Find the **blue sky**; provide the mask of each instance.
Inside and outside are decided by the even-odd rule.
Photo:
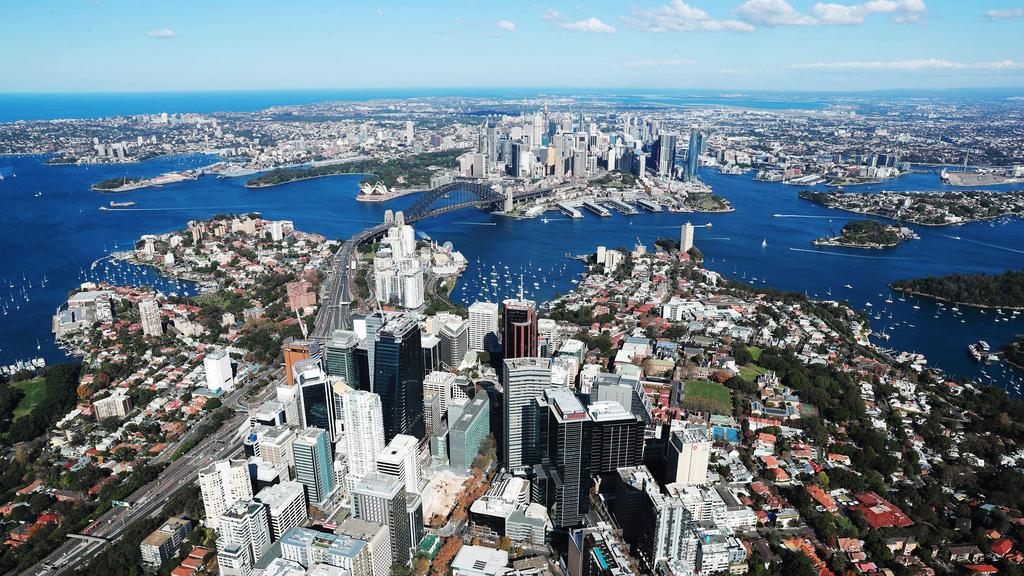
[[[280,89],[342,89],[392,87],[620,87],[798,90],[839,90],[1024,86],[1024,0],[656,0],[551,2],[476,0],[434,1],[277,0],[0,0],[0,50],[6,57],[0,77],[0,92]]]

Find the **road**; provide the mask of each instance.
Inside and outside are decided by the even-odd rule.
[[[131,507],[115,506],[86,528],[83,535],[97,540],[85,540],[72,537],[41,561],[21,574],[32,576],[55,576],[68,574],[83,566],[109,543],[118,540],[136,521],[161,515],[164,506],[178,491],[196,481],[199,470],[213,462],[234,456],[242,449],[243,439],[235,433],[248,417],[248,413],[238,413],[222,425],[218,432],[202,440],[191,450],[168,466],[157,479],[143,486],[124,500]],[[233,407],[237,411],[250,387],[244,385],[222,398],[223,406]],[[169,448],[152,461],[156,463],[166,461],[173,453],[173,449]],[[178,442],[184,442],[198,432],[199,426],[195,424]],[[274,386],[267,386],[260,397],[264,397],[274,390]],[[282,372],[279,368],[272,373],[273,378],[279,378]]]

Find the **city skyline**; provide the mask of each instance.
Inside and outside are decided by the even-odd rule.
[[[376,2],[358,5],[309,2],[301,11],[264,2],[214,5],[183,1],[173,11],[142,9],[125,2],[94,1],[58,7],[10,5],[4,9],[8,28],[0,47],[20,57],[9,62],[0,91],[7,93],[403,88],[592,87],[620,88],[836,91],[1024,86],[1024,60],[1014,42],[1024,5],[1012,2],[962,3],[938,0],[875,0],[829,3],[795,0],[734,0],[718,3],[705,0],[646,0],[627,7],[604,1],[580,6],[562,2],[502,7],[450,1],[440,6]]]

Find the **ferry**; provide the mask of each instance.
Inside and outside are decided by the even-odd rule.
[[[128,201],[122,202],[110,201],[109,206],[113,208],[128,207],[134,206],[137,204],[133,201]]]

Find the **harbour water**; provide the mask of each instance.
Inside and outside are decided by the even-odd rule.
[[[966,345],[982,338],[998,348],[1024,329],[1021,321],[962,307],[958,314],[924,299],[889,299],[888,284],[896,279],[961,272],[999,273],[1007,269],[1024,269],[1024,222],[1009,219],[944,228],[913,227],[922,238],[885,251],[814,247],[809,242],[860,216],[823,208],[798,198],[799,187],[753,181],[751,175],[729,176],[704,168],[701,176],[734,205],[736,212],[717,214],[641,213],[601,218],[587,211],[580,221],[552,212],[544,219],[512,220],[470,208],[416,224],[417,228],[439,241],[450,241],[470,260],[470,267],[453,297],[467,304],[476,299],[486,281],[492,300],[518,291],[521,273],[527,295],[542,300],[570,290],[584,265],[564,255],[590,253],[599,245],[630,248],[639,240],[649,246],[659,237],[677,238],[682,222],[713,223],[713,228],[697,228],[696,243],[705,253],[708,266],[733,279],[819,297],[847,300],[860,309],[872,302],[872,328],[891,337],[877,342],[888,348],[925,353],[931,363],[957,376],[978,377],[1004,385],[1010,376],[999,364],[983,369],[967,356]],[[140,235],[182,228],[187,221],[222,213],[261,212],[266,218],[294,220],[296,228],[340,239],[381,220],[385,209],[399,210],[416,199],[411,195],[383,204],[356,202],[360,176],[342,176],[304,181],[265,189],[245,189],[243,179],[207,178],[112,196],[88,190],[93,182],[126,174],[147,176],[209,164],[210,156],[161,158],[130,166],[47,166],[42,156],[0,157],[0,170],[15,175],[0,182],[0,197],[8,211],[0,231],[0,278],[17,287],[0,290],[7,303],[17,299],[19,308],[0,318],[0,365],[41,355],[50,363],[64,359],[50,335],[50,317],[94,262],[113,250],[129,247]],[[936,172],[915,173],[884,184],[856,187],[857,191],[943,189]],[[112,199],[137,202],[132,208],[100,211]],[[149,272],[147,281],[169,292],[177,288]],[[26,302],[19,293],[24,279],[33,283]]]

